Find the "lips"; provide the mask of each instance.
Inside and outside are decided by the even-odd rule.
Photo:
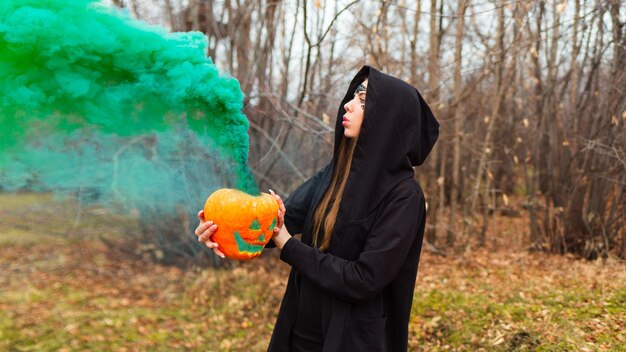
[[[347,117],[345,116],[343,116],[343,120],[342,125],[343,125],[345,126],[349,121]]]

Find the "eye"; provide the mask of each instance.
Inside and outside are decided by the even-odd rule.
[[[254,219],[252,223],[249,228],[251,230],[261,230],[261,226],[259,221],[258,219]]]
[[[268,230],[272,231],[270,230],[273,230],[277,223],[277,218],[274,218],[268,229]]]

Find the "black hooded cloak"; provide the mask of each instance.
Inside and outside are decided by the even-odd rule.
[[[324,352],[371,351],[406,351],[408,342],[408,325],[425,225],[425,205],[423,192],[415,179],[413,167],[423,163],[438,137],[439,124],[417,89],[403,81],[365,65],[353,79],[339,107],[335,127],[335,141],[333,159],[312,177],[294,191],[286,200],[285,226],[290,234],[302,233],[302,239],[290,238],[281,250],[280,258],[292,267],[270,343],[268,351],[290,351],[290,334],[296,319],[300,294],[299,279],[305,279],[316,284],[325,295],[321,302],[321,326]],[[368,82],[364,117],[329,247],[325,253],[312,246],[312,217],[318,203],[329,185],[341,137],[344,132],[342,117],[345,113],[344,105],[352,99],[355,89],[367,76]]]

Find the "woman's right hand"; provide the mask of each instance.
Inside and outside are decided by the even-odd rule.
[[[207,221],[204,216],[204,210],[198,211],[198,216],[200,223],[195,231],[196,236],[198,236],[198,241],[203,242],[208,248],[212,249],[216,254],[222,258],[225,258],[225,256],[218,248],[218,243],[211,241],[211,237],[217,230],[217,224],[214,224],[213,221]]]

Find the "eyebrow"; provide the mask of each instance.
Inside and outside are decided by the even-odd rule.
[[[366,92],[367,88],[362,82],[355,90],[355,94],[357,94],[361,93]]]

